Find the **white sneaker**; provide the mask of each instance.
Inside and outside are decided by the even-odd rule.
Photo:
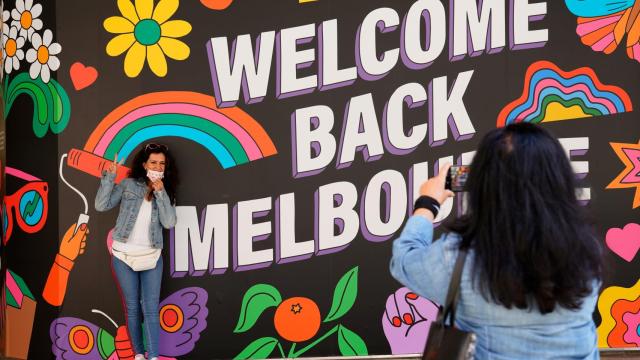
[[[152,358],[148,360],[158,360],[158,358],[156,357],[154,357]]]
[[[134,360],[146,360],[144,355],[142,354],[137,354],[136,356],[135,354]]]

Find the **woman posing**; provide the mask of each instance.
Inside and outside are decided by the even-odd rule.
[[[163,227],[168,230],[176,224],[175,197],[175,190],[178,183],[176,165],[166,145],[150,143],[145,146],[135,155],[128,178],[123,179],[119,184],[114,184],[118,163],[117,154],[109,169],[103,173],[95,201],[96,211],[106,211],[120,204],[116,225],[113,231],[112,260],[112,268],[126,307],[127,328],[136,355],[134,360],[143,360],[145,351],[143,343],[141,313],[144,318],[144,335],[149,359],[158,360],[159,319],[158,308],[163,266],[161,252],[163,245]]]

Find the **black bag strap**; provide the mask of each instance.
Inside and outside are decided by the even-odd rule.
[[[444,325],[445,322],[448,316],[450,316],[450,323],[453,327],[455,319],[455,308],[457,304],[459,296],[459,291],[462,274],[468,250],[465,248],[460,250],[454,267],[445,302],[443,309],[439,314],[436,321]]]

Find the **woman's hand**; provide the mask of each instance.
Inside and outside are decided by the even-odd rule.
[[[116,153],[113,161],[110,165],[107,172],[115,174],[117,171],[117,167],[123,163],[124,159],[121,159],[119,163],[118,161],[118,154]]]
[[[431,178],[426,181],[421,185],[420,190],[420,196],[428,196],[433,198],[438,201],[439,204],[442,204],[447,198],[455,196],[452,191],[445,189],[445,185],[447,174],[452,164],[446,164],[441,167],[437,176]]]
[[[152,187],[154,191],[161,191],[164,187],[162,180],[158,180],[151,182],[151,187]]]
[[[441,167],[437,176],[430,178],[421,185],[420,190],[420,196],[428,196],[435,199],[441,205],[447,198],[455,196],[452,191],[445,189],[446,178],[451,164],[448,164]],[[425,208],[420,208],[415,210],[413,214],[422,216],[433,222],[435,216],[431,211]]]

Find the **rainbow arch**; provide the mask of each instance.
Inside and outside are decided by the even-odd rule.
[[[266,131],[253,117],[237,107],[225,108],[217,108],[215,99],[211,96],[195,92],[183,91],[165,91],[145,94],[129,100],[115,109],[103,119],[89,137],[83,149],[106,159],[113,159],[116,153],[120,159],[126,159],[137,146],[154,138],[170,136],[188,139],[201,145],[213,155],[224,169],[277,154],[276,148]]]
[[[602,84],[593,70],[586,67],[567,72],[561,70],[554,64],[548,61],[538,61],[529,66],[526,73],[522,95],[502,109],[498,116],[497,125],[499,127],[518,122],[530,122],[537,123],[613,114],[631,111],[632,105],[629,95],[620,87]]]

